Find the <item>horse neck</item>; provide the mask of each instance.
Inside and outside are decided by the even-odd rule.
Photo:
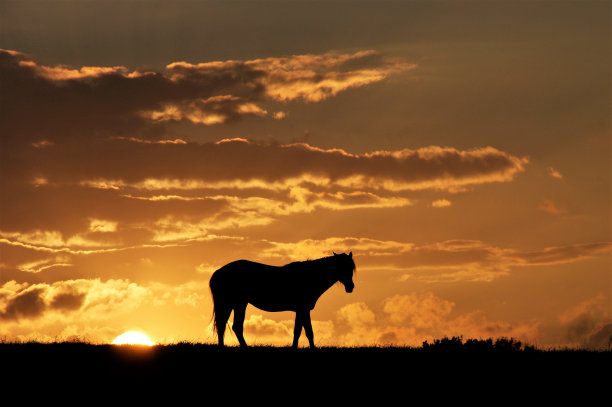
[[[315,260],[315,262],[320,262],[314,268],[315,272],[317,275],[316,284],[319,291],[321,291],[321,294],[328,289],[339,280],[335,269],[330,261],[328,259],[330,258],[323,258],[318,260]]]

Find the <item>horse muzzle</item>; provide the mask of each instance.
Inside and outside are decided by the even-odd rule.
[[[354,284],[350,284],[352,285],[345,285],[345,289],[346,293],[352,293],[352,292],[354,288]]]

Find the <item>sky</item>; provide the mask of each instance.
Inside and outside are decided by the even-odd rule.
[[[275,265],[351,252],[357,267],[353,294],[337,284],[322,296],[311,314],[316,342],[319,346],[415,345],[441,337],[487,338],[512,337],[539,347],[607,348],[612,330],[610,5],[608,1],[435,1],[29,1],[0,1],[0,186],[0,337],[9,341],[83,340],[107,344],[125,331],[140,331],[157,343],[216,342],[211,326],[212,304],[208,282],[213,271],[239,258]],[[248,306],[244,333],[248,344],[290,345],[294,313],[266,313]],[[226,343],[238,343],[228,330]]]

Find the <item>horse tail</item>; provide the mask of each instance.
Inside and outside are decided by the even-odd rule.
[[[213,323],[213,332],[218,336],[223,336],[225,330],[225,326],[229,317],[228,308],[227,293],[224,293],[224,282],[223,273],[219,273],[223,268],[214,272],[209,281],[209,286],[213,303],[212,321]],[[229,312],[231,312],[231,308],[229,308]]]
[[[218,334],[217,323],[217,311],[216,313],[217,301],[216,302],[215,299],[216,285],[214,279],[215,275],[214,272],[209,281],[209,287],[211,294],[211,296],[213,303],[212,319],[211,320],[213,324],[213,333]]]

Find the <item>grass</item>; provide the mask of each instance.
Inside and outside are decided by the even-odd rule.
[[[264,346],[255,346],[245,349],[234,347],[219,348],[215,345],[186,342],[151,347],[123,345],[96,345],[78,341],[47,343],[0,343],[0,364],[3,374],[3,387],[9,389],[23,378],[36,381],[38,388],[42,385],[54,388],[61,386],[88,392],[114,391],[120,388],[153,390],[210,393],[223,389],[225,396],[242,398],[260,392],[289,395],[299,393],[301,398],[318,398],[323,394],[337,395],[348,389],[353,397],[383,393],[387,395],[409,393],[411,397],[418,395],[445,398],[471,389],[481,395],[490,392],[509,394],[525,391],[543,391],[552,387],[559,389],[578,389],[578,383],[590,383],[591,389],[608,388],[612,353],[582,350],[538,350],[511,339],[477,341],[458,338],[442,338],[417,348],[384,346],[339,348],[325,347],[314,350]]]

